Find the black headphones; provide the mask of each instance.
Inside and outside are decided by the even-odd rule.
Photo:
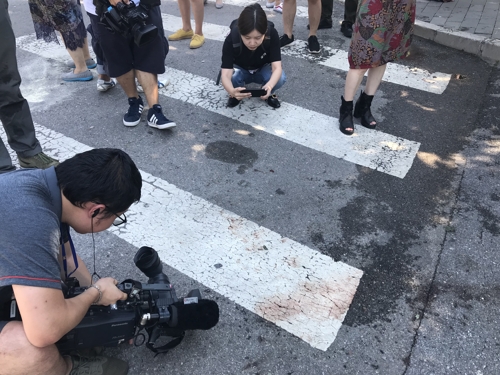
[[[92,217],[93,218],[94,218],[100,213],[100,209],[97,209],[93,212]]]

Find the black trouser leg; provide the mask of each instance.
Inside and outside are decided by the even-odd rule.
[[[41,147],[35,135],[35,131],[28,103],[21,94],[20,89],[21,79],[17,66],[15,37],[12,28],[10,18],[8,14],[8,0],[0,0],[0,118],[8,138],[8,142],[11,148],[21,157],[28,157],[36,155],[42,151]],[[0,139],[0,170],[7,169],[12,169],[12,162],[4,144]]]
[[[345,4],[344,21],[349,23],[354,24],[355,21],[358,4],[358,0],[345,0]]]
[[[326,20],[330,23],[332,22],[333,4],[333,0],[321,0],[322,9],[321,16],[321,21]]]

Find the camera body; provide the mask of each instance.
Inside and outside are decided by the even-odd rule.
[[[158,30],[156,26],[147,23],[149,17],[148,12],[151,5],[142,2],[137,6],[132,0],[130,3],[126,4],[122,2],[117,3],[115,7],[109,6],[106,11],[102,12],[100,21],[105,25],[108,30],[119,34],[125,37],[132,35],[135,43],[140,47],[152,41],[158,34]]]
[[[193,290],[182,300],[178,299],[174,288],[170,283],[167,276],[162,271],[162,265],[155,250],[148,247],[141,247],[134,259],[137,266],[150,278],[147,284],[129,279],[122,282],[117,287],[129,296],[125,301],[117,301],[116,305],[110,306],[91,306],[84,318],[78,325],[59,340],[56,344],[61,352],[70,352],[75,350],[100,346],[116,346],[133,338],[137,346],[146,342],[146,346],[156,353],[165,352],[180,343],[186,330],[201,329],[205,330],[211,328],[217,324],[219,317],[219,310],[216,302],[202,299],[199,290]],[[66,298],[73,298],[84,292],[87,288],[80,288],[76,279],[69,279],[67,285]],[[172,341],[160,347],[155,347],[155,342],[161,337],[171,337]],[[147,332],[148,341],[142,331]],[[140,336],[144,341],[137,342]]]

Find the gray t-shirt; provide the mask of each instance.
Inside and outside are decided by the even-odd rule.
[[[59,252],[61,215],[62,209],[61,196],[54,167],[44,170],[21,170],[1,175],[0,180],[0,287],[6,287],[14,284],[48,288],[61,289],[60,268],[57,257]]]

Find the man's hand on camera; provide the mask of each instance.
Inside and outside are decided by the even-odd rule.
[[[124,293],[119,289],[117,287],[118,282],[115,278],[107,277],[106,278],[102,278],[98,280],[95,284],[101,291],[102,295],[100,301],[97,302],[98,305],[108,306],[114,304],[119,300],[126,300],[128,295]]]

